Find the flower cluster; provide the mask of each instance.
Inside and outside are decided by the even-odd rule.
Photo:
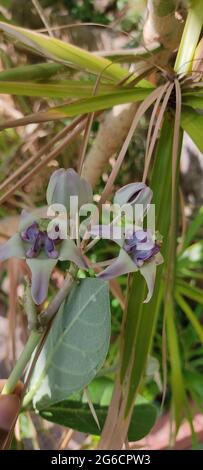
[[[97,275],[97,277],[107,280],[120,276],[120,275],[138,271],[138,269],[145,279],[148,287],[148,294],[144,302],[147,303],[151,299],[153,292],[156,274],[156,266],[162,263],[163,259],[160,253],[160,244],[155,240],[153,235],[150,230],[144,230],[141,228],[136,228],[130,236],[123,235],[120,240],[115,240],[120,247],[120,251],[118,257],[113,260],[106,269]],[[146,214],[153,195],[151,189],[143,183],[132,183],[120,189],[116,194],[113,201],[121,205],[127,204],[138,205],[142,205],[143,209],[143,218]],[[111,233],[108,227],[94,226],[91,230],[92,235],[97,236],[102,232],[107,234]],[[141,225],[142,220],[138,220],[136,224],[140,223]]]
[[[7,243],[0,247],[0,260],[5,260],[12,257],[24,258],[31,271],[32,276],[31,291],[34,302],[39,306],[46,298],[51,274],[58,261],[69,260],[82,269],[88,269],[84,256],[78,243],[71,239],[68,232],[65,237],[61,235],[59,224],[54,227],[55,233],[53,237],[48,230],[48,225],[50,221],[47,217],[46,207],[34,211],[30,214],[24,211],[22,212],[18,231]],[[152,295],[155,280],[156,266],[162,262],[162,257],[160,253],[160,246],[149,229],[143,229],[140,219],[128,238],[123,230],[120,240],[113,240],[120,245],[120,251],[118,257],[110,261],[106,269],[96,276],[107,280],[127,273],[139,271],[145,278],[148,288],[148,294],[145,302],[149,301]],[[70,216],[70,196],[77,196],[79,209],[83,204],[90,204],[93,200],[92,188],[89,183],[83,179],[72,169],[59,169],[52,174],[48,185],[46,197],[48,206],[55,204],[62,204]],[[152,190],[143,183],[131,183],[117,191],[113,201],[121,207],[126,204],[134,205],[142,205],[144,218],[152,198]],[[107,234],[105,238],[110,238],[111,226],[97,225],[90,228],[90,235],[99,237],[101,233]]]
[[[58,261],[62,261],[66,260],[74,262],[77,266],[83,269],[87,269],[87,265],[80,249],[68,235],[66,239],[61,239],[59,231],[58,238],[54,239],[50,238],[47,233],[47,226],[49,221],[42,217],[47,213],[46,208],[41,210],[37,210],[30,214],[24,211],[22,212],[19,226],[19,230],[7,243],[0,247],[0,260],[5,260],[14,257],[25,259],[32,273],[32,278],[31,291],[34,302],[39,306],[46,299],[49,285],[50,276]],[[69,211],[70,196],[78,195],[80,205],[92,201],[92,191],[91,186],[72,169],[65,170],[61,169],[54,172],[50,179],[47,191],[47,201],[48,205],[55,204],[62,204]],[[54,230],[57,231],[57,226]]]

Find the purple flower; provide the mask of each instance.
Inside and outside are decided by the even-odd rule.
[[[38,256],[41,250],[45,250],[44,251],[48,258],[54,259],[58,258],[59,254],[57,250],[55,248],[55,244],[60,241],[60,238],[54,240],[50,238],[45,230],[40,230],[38,223],[34,222],[31,226],[28,227],[25,231],[21,233],[21,236],[22,240],[28,243],[31,243],[31,247],[26,251],[26,257],[29,258],[34,258]]]
[[[148,295],[144,302],[147,303],[151,299],[153,291],[156,273],[156,266],[162,263],[163,259],[160,253],[160,246],[154,242],[151,236],[151,232],[139,230],[133,234],[132,239],[125,240],[122,248],[121,248],[118,256],[104,271],[97,275],[97,277],[107,280],[132,272],[136,272],[138,269],[145,279],[148,287]],[[142,235],[142,241],[138,238]]]
[[[60,231],[58,238],[54,239],[50,238],[44,228],[44,215],[47,212],[42,209],[38,209],[29,214],[24,211],[22,213],[19,226],[19,231],[0,248],[0,260],[6,260],[12,257],[16,257],[26,259],[26,262],[30,269],[32,274],[32,278],[31,291],[34,302],[39,306],[46,298],[51,274],[58,261],[68,260],[75,263],[79,268],[87,269],[87,265],[81,251],[70,238],[60,240]],[[66,207],[67,207],[70,195],[77,195],[78,190],[80,194],[80,200],[84,203],[88,202],[91,196],[91,192],[88,183],[80,178],[74,170],[58,170],[52,175],[47,192],[47,200],[48,204],[59,203],[66,201]],[[70,192],[68,189],[70,183]],[[55,227],[56,232],[58,227]]]
[[[150,261],[156,254],[160,252],[160,246],[154,242],[150,232],[146,230],[137,230],[130,239],[125,240],[123,248],[128,254],[138,267],[142,266],[145,261]]]
[[[97,275],[97,277],[102,279],[107,280],[120,276],[120,275],[138,271],[138,269],[145,279],[148,287],[148,294],[144,302],[147,303],[152,297],[156,274],[156,266],[162,263],[163,259],[160,253],[160,246],[154,239],[150,230],[144,230],[140,228],[135,230],[129,238],[124,238],[124,235],[120,240],[116,239],[114,240],[120,245],[120,251],[118,257],[114,259],[104,271]],[[152,191],[143,183],[134,183],[126,186],[120,189],[116,194],[114,201],[123,205],[127,203],[133,204],[143,204],[143,212],[145,216],[147,211],[147,207],[151,200],[152,196]],[[110,233],[109,226],[94,226],[91,230],[91,234],[98,237],[102,232],[105,238],[109,238],[108,234]]]

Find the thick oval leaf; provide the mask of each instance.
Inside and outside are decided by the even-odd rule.
[[[81,280],[80,284],[75,286],[68,298],[61,307],[55,319],[44,347],[40,355],[31,380],[30,390],[25,398],[25,404],[33,398],[33,406],[38,409],[62,401],[72,394],[86,386],[93,378],[101,367],[104,361],[108,350],[110,335],[110,312],[108,286],[106,282],[100,280],[88,278]]]
[[[45,409],[40,412],[41,416],[49,421],[57,423],[79,431],[85,433],[98,435],[102,432],[98,428],[89,408],[88,404],[84,404],[80,402],[69,401],[65,401],[47,409]],[[131,423],[129,428],[128,437],[129,441],[136,441],[146,436],[154,425],[157,417],[157,411],[156,407],[150,404],[141,404],[135,406],[132,417]],[[102,429],[107,415],[108,407],[94,404],[95,411],[99,421],[101,429]]]

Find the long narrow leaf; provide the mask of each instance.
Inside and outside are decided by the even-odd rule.
[[[177,292],[180,292],[182,296],[183,295],[189,299],[193,300],[198,303],[198,304],[203,305],[203,292],[200,288],[193,286],[188,283],[181,280],[179,280],[176,282],[176,286]]]
[[[133,364],[130,381],[130,386],[126,411],[128,411],[132,405],[136,393],[142,379],[151,345],[155,326],[159,310],[162,292],[161,285],[163,265],[158,268],[155,287],[153,296],[151,300],[148,304],[143,304],[146,286],[142,278],[135,274],[130,292],[129,298],[127,320],[125,334],[126,339],[125,344],[122,361],[121,378],[124,381],[133,350]],[[170,215],[171,185],[171,162],[172,140],[173,134],[171,121],[167,118],[163,127],[157,149],[151,182],[150,185],[154,190],[154,200],[156,211],[156,228],[160,231],[164,238],[162,249],[163,256],[167,248],[168,240],[168,234]],[[160,184],[160,175],[162,175],[162,184]]]
[[[32,80],[44,80],[49,78],[65,70],[65,68],[63,65],[56,63],[39,63],[39,64],[20,66],[14,67],[4,70],[0,72],[0,81],[16,81],[21,80],[19,81]]]
[[[183,104],[187,106],[190,106],[195,109],[203,109],[203,93],[202,93],[198,95],[194,92],[193,94],[189,95],[183,97]]]
[[[185,250],[190,244],[193,240],[194,238],[197,234],[199,230],[203,225],[203,205],[199,210],[197,214],[193,220],[190,224],[188,228],[184,239],[183,246],[181,252]]]
[[[44,122],[48,121],[64,119],[68,117],[72,117],[80,114],[84,114],[97,111],[104,110],[116,105],[133,102],[138,102],[143,100],[151,93],[151,89],[135,88],[132,90],[128,89],[117,92],[112,93],[76,101],[72,103],[48,109],[48,111],[42,112],[27,116],[26,117],[10,121],[8,121],[4,124],[0,125],[0,130],[13,127],[24,125],[35,122]]]
[[[57,98],[80,98],[91,97],[92,95],[93,86],[85,83],[84,81],[63,81],[56,83],[55,82],[49,83],[41,83],[29,82],[29,84],[26,82],[12,82],[6,81],[0,83],[0,93],[5,93],[13,95],[25,96],[29,96]],[[112,87],[104,86],[99,86],[99,94],[101,95],[109,93],[109,91],[112,91]]]
[[[107,59],[100,57],[98,57],[83,49],[55,38],[51,38],[45,35],[26,29],[15,26],[2,22],[0,22],[0,30],[6,33],[16,40],[17,40],[45,56],[50,59],[55,60],[64,64],[72,66],[98,74],[103,73],[108,78],[118,80],[124,78],[127,74],[126,70],[119,65],[113,63]]]
[[[176,431],[179,428],[183,415],[186,404],[186,396],[181,367],[181,362],[178,342],[178,338],[174,320],[174,310],[172,302],[168,302],[167,307],[167,316],[166,320],[167,328],[167,337],[168,341],[169,351],[171,370],[171,383],[173,395],[173,401],[174,413],[176,425]]]
[[[203,135],[202,131],[203,127],[203,116],[195,111],[190,107],[188,107],[184,106],[182,110],[181,117],[181,124],[182,128],[186,131],[197,146],[202,153],[203,151]]]
[[[191,323],[194,329],[202,344],[203,344],[203,328],[202,326],[191,309],[189,305],[178,292],[176,295],[176,299],[178,304],[181,308],[183,312],[184,312],[188,319]]]

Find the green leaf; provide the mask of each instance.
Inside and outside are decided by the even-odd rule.
[[[126,324],[124,350],[122,360],[121,379],[124,380],[129,363],[133,360],[133,365],[131,374],[127,408],[127,412],[133,403],[146,368],[147,360],[149,354],[162,295],[162,282],[163,264],[157,270],[155,287],[152,299],[148,304],[144,304],[143,301],[146,295],[146,286],[141,276],[137,273],[133,276],[133,280],[129,288],[128,309]],[[173,127],[171,119],[166,116],[157,148],[150,186],[154,191],[153,202],[156,208],[156,228],[163,236],[163,243],[161,251],[164,257],[166,252],[168,240],[168,234],[170,215],[171,181],[171,156],[173,132]],[[160,176],[161,174],[162,184],[160,184]]]
[[[201,279],[202,270],[203,254],[203,243],[202,239],[201,241],[194,243],[190,245],[179,255],[177,264],[178,272],[177,270],[178,275],[184,277],[185,273],[186,272],[192,269],[200,270],[199,272],[193,273],[194,278],[196,273],[198,279],[198,275],[199,273]]]
[[[109,379],[105,377],[97,377],[89,384],[88,389],[93,403],[98,405],[105,406],[109,405],[112,396],[114,383],[113,380]],[[84,398],[83,401],[84,403]]]
[[[183,96],[182,101],[183,105],[189,106],[196,109],[202,109],[203,107],[203,90],[201,89],[199,90],[193,90],[192,94],[191,92],[188,92],[183,94]]]
[[[177,280],[176,284],[176,288],[177,292],[186,297],[198,303],[199,304],[203,305],[203,290],[190,284],[180,280]]]
[[[82,80],[64,80],[60,81],[51,81],[47,83],[40,83],[29,81],[29,83],[25,82],[6,81],[0,82],[0,93],[5,94],[5,93],[13,95],[28,96],[59,98],[91,98],[97,107],[98,98],[99,98],[105,94],[108,95],[109,102],[115,104],[122,104],[122,102],[134,101],[138,101],[143,99],[149,95],[151,90],[149,87],[147,89],[140,87],[140,88],[125,89],[121,90],[112,85],[100,85],[97,95],[94,98],[94,82],[89,82]],[[70,105],[65,105],[64,109],[69,109]],[[107,99],[104,103],[106,108],[107,105]],[[63,107],[58,108],[63,111]],[[56,110],[57,108],[51,108]]]
[[[178,335],[175,323],[174,316],[175,315],[173,301],[172,303],[171,298],[166,305],[166,320],[167,336],[169,353],[171,370],[171,375],[172,401],[175,420],[176,426],[177,431],[184,415],[184,412],[187,408],[187,404],[186,395],[183,377],[182,370],[182,366],[178,339]]]
[[[199,210],[197,214],[193,220],[190,224],[187,230],[184,240],[183,246],[181,252],[185,250],[190,244],[193,240],[194,238],[197,234],[199,230],[203,225],[203,205]]]
[[[186,386],[188,390],[194,389],[193,390],[200,398],[201,396],[201,401],[203,398],[203,378],[202,374],[196,371],[191,371],[187,370],[184,372],[185,382]]]
[[[84,114],[92,112],[104,110],[116,105],[128,103],[133,102],[138,102],[143,100],[151,93],[151,89],[137,88],[132,89],[124,89],[120,91],[117,91],[99,96],[95,96],[85,99],[78,100],[72,103],[51,108],[46,111],[33,114],[24,117],[4,124],[0,125],[0,130],[11,127],[15,127],[19,125],[24,125],[31,122],[45,122],[47,121],[64,119],[68,117],[76,116],[79,114]]]
[[[1,30],[12,37],[50,59],[55,60],[64,64],[98,74],[102,73],[102,75],[110,79],[119,80],[124,78],[127,76],[128,72],[118,64],[114,64],[109,60],[95,55],[78,47],[55,38],[44,35],[33,31],[8,24],[9,23],[0,22],[0,30]]]
[[[88,405],[80,402],[66,401],[40,411],[40,415],[47,420],[79,431],[85,433],[96,435],[100,435],[100,431],[95,422]],[[157,412],[156,407],[150,404],[142,404],[140,405],[136,405],[133,412],[131,423],[129,428],[128,437],[130,441],[135,441],[141,439],[148,434],[155,423],[157,416]],[[94,404],[94,407],[102,430],[107,415],[108,407]]]
[[[187,74],[192,68],[193,59],[195,58],[195,53],[198,43],[200,35],[202,29],[203,17],[202,0],[193,0],[187,2],[189,7],[186,21],[184,27],[183,32],[176,59],[174,69],[178,73],[182,73]],[[159,2],[162,3],[169,3],[167,2]],[[177,3],[173,1],[174,5]]]
[[[55,63],[39,63],[39,64],[20,66],[16,67],[12,67],[6,70],[0,71],[0,81],[8,80],[9,81],[13,81],[38,80],[36,79],[43,80],[47,79],[52,76],[65,70],[65,68],[63,65]]]
[[[183,298],[180,294],[181,293],[177,293],[176,296],[176,300],[178,304],[182,310],[185,314],[188,319],[191,323],[196,333],[199,338],[200,341],[203,345],[203,328],[201,324],[196,316],[193,312],[189,305]]]
[[[110,333],[110,312],[108,286],[106,282],[95,279],[88,278],[80,281],[80,284],[75,286],[72,290],[70,295],[61,307],[54,321],[46,342],[42,350],[38,360],[31,380],[30,389],[24,401],[25,406],[33,398],[34,407],[38,409],[56,403],[65,399],[72,394],[86,386],[93,379],[105,360],[109,345]]]
[[[10,81],[0,82],[0,93],[5,93],[13,95],[28,96],[46,97],[57,98],[77,98],[92,97],[94,93],[94,83],[90,84],[84,81],[70,80],[63,80],[59,82],[37,83],[29,81],[29,83],[25,82],[18,82]],[[99,86],[99,95],[106,93],[112,90],[112,87]]]
[[[112,397],[114,385],[114,381],[113,380],[106,377],[97,377],[93,379],[93,380],[88,386],[89,393],[91,397],[93,403],[102,406],[108,406],[110,403]],[[143,396],[139,395],[136,398],[136,405],[142,404],[144,403],[148,403],[146,399]],[[87,403],[87,399],[85,395],[83,393],[82,400],[83,403]],[[77,397],[75,393],[71,398],[75,401],[78,401],[78,395]],[[151,371],[150,369],[150,374],[147,376],[151,376]],[[81,397],[80,395],[79,399],[80,401]],[[70,401],[70,396],[69,399]]]
[[[183,107],[181,115],[181,125],[185,132],[186,131],[193,141],[197,146],[202,153],[203,151],[203,131],[202,133],[203,125],[203,115],[199,114],[191,108],[189,107]]]
[[[63,105],[59,107],[53,108],[44,113],[45,114],[55,115],[59,118],[63,118],[75,116],[79,114],[85,114],[91,112],[107,109],[111,108],[113,106],[133,102],[138,102],[143,100],[151,93],[151,89],[138,88],[116,91],[100,96],[95,96],[85,99],[76,101],[76,102],[67,105]]]

